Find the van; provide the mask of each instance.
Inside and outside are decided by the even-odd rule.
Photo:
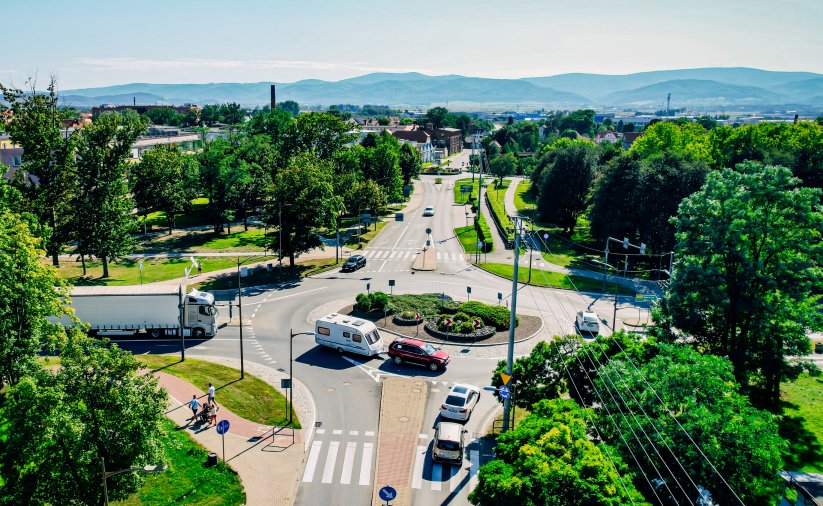
[[[369,356],[383,352],[383,341],[374,323],[346,315],[333,313],[317,320],[315,328],[315,340],[317,344],[333,348],[341,352],[347,351]]]
[[[452,422],[439,422],[437,425],[434,438],[432,452],[432,460],[436,462],[441,462],[462,463],[464,452],[464,434],[467,432],[462,425]]]

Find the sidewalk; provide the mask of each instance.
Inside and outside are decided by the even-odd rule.
[[[229,420],[230,428],[225,437],[225,458],[230,467],[237,472],[246,493],[246,505],[290,505],[294,503],[305,454],[305,443],[308,438],[308,429],[299,430],[261,425],[237,416],[222,405],[219,389],[214,397],[219,407],[217,420]],[[191,421],[192,414],[187,402],[196,394],[201,401],[207,400],[204,392],[181,378],[159,371],[154,373],[160,383],[169,393],[169,408],[165,415],[203,446],[223,458],[223,439],[211,425]],[[304,427],[310,427],[314,420],[313,408],[302,399],[299,406],[296,398],[295,411]],[[265,369],[270,369],[258,364],[246,364],[251,373],[274,386],[272,379]],[[308,392],[298,394],[300,388],[296,385],[295,396],[299,398]],[[217,362],[223,360],[197,357]]]

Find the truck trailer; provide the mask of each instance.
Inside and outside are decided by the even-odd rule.
[[[192,288],[187,294],[185,286],[152,284],[133,286],[81,286],[72,288],[72,306],[78,319],[89,325],[89,333],[93,335],[116,335],[146,333],[152,337],[177,336],[180,325],[180,306],[182,302],[183,328],[184,336],[198,338],[213,337],[217,330],[217,311],[212,294]]]

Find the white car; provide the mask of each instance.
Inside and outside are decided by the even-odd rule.
[[[451,389],[441,407],[440,411],[441,417],[451,419],[464,421],[468,420],[479,399],[480,391],[478,387],[466,384],[456,384]]]
[[[423,216],[434,216],[435,212],[434,207],[432,206],[428,206],[424,209],[423,214]]]
[[[578,311],[576,318],[576,326],[581,333],[586,332],[595,335],[599,334],[599,319],[596,313],[589,311]]]

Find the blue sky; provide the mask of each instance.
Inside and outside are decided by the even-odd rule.
[[[570,72],[621,74],[639,71],[714,66],[745,66],[776,70],[823,71],[823,0],[545,0],[400,2],[383,0],[224,1],[206,0],[178,0],[127,2],[112,0],[30,0],[3,3],[1,37],[4,42],[0,60],[0,82],[21,85],[30,74],[44,82],[54,73],[63,89],[137,82],[173,83],[291,81],[309,78],[337,80],[377,71],[396,72],[407,71],[503,78],[551,75]]]

